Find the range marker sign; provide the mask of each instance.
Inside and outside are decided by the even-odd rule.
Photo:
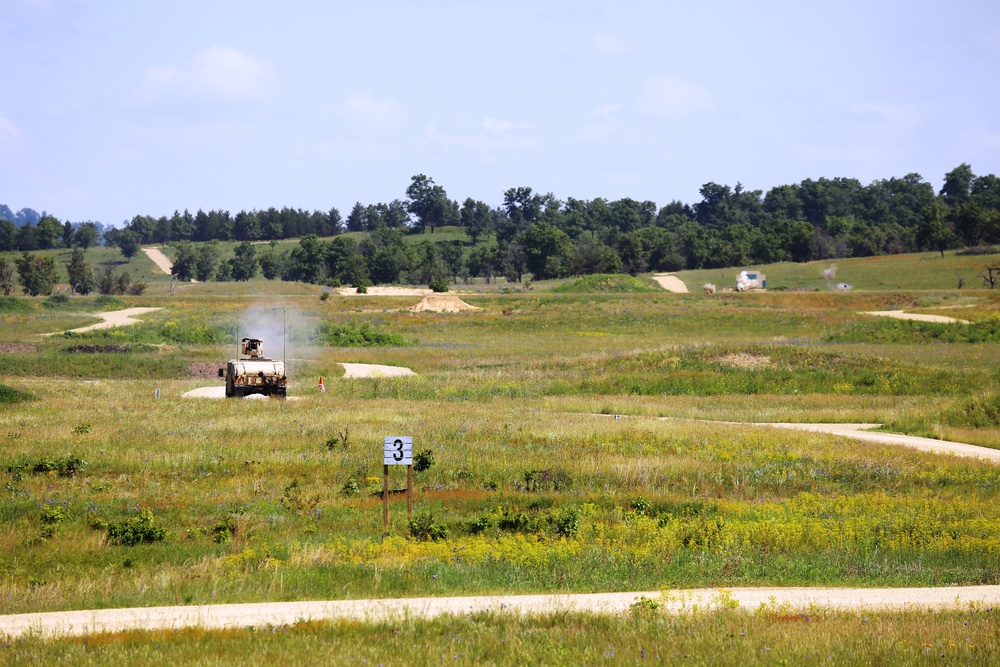
[[[412,436],[389,436],[384,438],[384,465],[412,465]]]

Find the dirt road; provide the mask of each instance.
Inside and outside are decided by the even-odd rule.
[[[71,636],[136,629],[147,630],[186,627],[225,628],[291,624],[301,620],[346,619],[377,621],[403,617],[430,618],[445,614],[467,614],[490,611],[529,614],[540,614],[571,610],[621,614],[641,597],[657,600],[667,612],[680,613],[697,605],[699,609],[739,606],[745,609],[758,609],[761,605],[804,610],[812,606],[839,610],[953,609],[974,605],[995,606],[1000,604],[1000,586],[971,586],[964,587],[908,588],[755,588],[673,590],[661,597],[660,591],[609,593],[315,601],[111,609],[24,614],[0,616],[0,635],[12,639],[32,632],[48,636]]]
[[[949,454],[960,457],[984,459],[996,463],[1000,463],[1000,450],[962,443],[884,432],[874,432],[867,429],[879,428],[880,424],[835,424],[825,423],[817,424],[795,423],[762,423],[753,425],[832,434],[880,444],[898,445],[932,453]]]
[[[141,322],[133,316],[135,316],[161,309],[160,308],[150,307],[136,307],[115,311],[110,311],[95,313],[94,315],[103,319],[104,321],[96,324],[68,330],[72,332],[84,332],[134,324]],[[62,332],[56,332],[42,335],[48,336],[55,335]]]
[[[665,273],[653,274],[652,279],[665,289],[675,293],[688,293],[689,291],[685,283],[673,274]]]
[[[141,249],[157,267],[167,275],[172,275],[172,263],[168,257],[157,247],[145,247]]]
[[[907,313],[901,310],[890,310],[888,311],[871,311],[863,312],[862,314],[908,320],[941,323],[958,323],[969,324],[970,321],[939,315],[911,313]]]

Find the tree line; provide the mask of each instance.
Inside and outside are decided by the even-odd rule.
[[[174,273],[180,278],[249,280],[259,269],[266,278],[344,284],[423,282],[435,277],[456,280],[502,276],[517,282],[528,272],[537,280],[595,273],[665,271],[891,254],[1000,243],[1000,179],[993,175],[976,176],[967,163],[948,172],[939,191],[917,173],[864,184],[851,178],[811,179],[762,191],[707,182],[700,190],[701,200],[691,205],[675,200],[659,208],[653,201],[559,198],[524,187],[508,188],[499,207],[467,197],[461,204],[423,173],[412,177],[402,199],[368,205],[355,204],[345,221],[337,209],[310,212],[291,208],[244,211],[175,212],[169,217],[136,216],[123,228],[105,232],[105,239],[129,257],[144,243],[175,243],[180,267]],[[441,226],[461,226],[472,243],[405,243],[405,234],[432,234]],[[37,239],[58,244],[58,221],[46,215],[35,226]],[[272,247],[259,254],[251,242],[299,238],[299,247],[285,253]],[[203,242],[241,240],[237,256],[223,260],[218,249]],[[370,232],[363,241],[341,235],[345,231]],[[0,228],[0,249],[5,238]]]

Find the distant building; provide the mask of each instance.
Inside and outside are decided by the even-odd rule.
[[[763,273],[756,271],[745,271],[740,272],[736,280],[736,290],[740,292],[756,289],[766,289],[766,277]]]

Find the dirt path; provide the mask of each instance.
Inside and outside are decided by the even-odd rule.
[[[940,323],[957,323],[970,324],[970,321],[940,315],[909,313],[899,310],[891,310],[887,311],[872,311],[862,312],[862,314],[877,316],[888,317],[898,319]]]
[[[95,324],[70,330],[68,331],[79,333],[95,330],[106,329],[121,326],[125,326],[141,322],[133,316],[136,316],[161,309],[154,307],[136,307],[117,311],[110,311],[95,313],[94,316],[102,318],[105,321]],[[47,336],[56,335],[63,332],[56,332],[40,335]]]
[[[763,605],[803,610],[811,606],[845,610],[892,610],[914,608],[933,610],[961,608],[974,604],[993,606],[1000,604],[1000,586],[969,586],[965,587],[910,588],[751,588],[677,590],[661,597],[659,591],[612,593],[384,599],[233,604],[69,611],[0,616],[0,635],[12,639],[32,632],[48,636],[74,636],[104,632],[164,629],[183,627],[225,628],[291,624],[301,620],[353,619],[373,622],[403,617],[430,618],[445,614],[469,614],[485,611],[536,614],[573,610],[603,613],[623,613],[642,596],[660,601],[666,612],[679,613],[697,606],[701,609],[733,606],[753,610]]]
[[[881,426],[877,424],[828,424],[784,423],[762,423],[753,425],[832,434],[880,444],[898,445],[932,453],[949,454],[960,457],[984,459],[996,463],[1000,463],[1000,450],[962,443],[884,432],[875,432],[868,430]]]
[[[157,247],[143,247],[142,250],[157,267],[164,273],[168,275],[172,275],[172,261]]]
[[[373,286],[367,288],[366,296],[425,296],[434,293],[428,288],[419,288],[392,286]],[[338,295],[357,295],[357,289],[353,287],[342,287],[337,289]]]
[[[665,289],[671,292],[678,293],[688,293],[689,291],[685,283],[673,274],[665,273],[661,273],[652,275],[652,279]]]
[[[411,369],[404,367],[371,364],[353,363],[342,363],[345,372],[343,377],[348,378],[394,377],[403,376],[412,376],[417,374]]]

